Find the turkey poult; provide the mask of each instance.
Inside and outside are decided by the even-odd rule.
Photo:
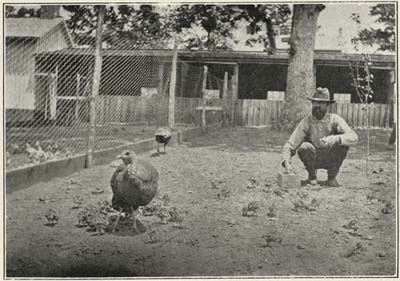
[[[137,211],[140,206],[144,206],[151,202],[157,193],[158,187],[158,181],[159,175],[157,169],[149,163],[141,159],[138,159],[136,155],[133,151],[125,151],[116,157],[124,162],[118,166],[113,174],[110,182],[113,194],[112,203],[113,208],[119,211],[113,230],[114,233],[120,218],[121,212],[125,213],[129,212],[132,214],[133,224],[133,230],[138,234],[136,215],[137,217]]]
[[[157,151],[159,154],[159,145],[162,143],[164,146],[164,154],[165,152],[166,146],[172,137],[172,132],[171,128],[167,127],[161,127],[157,129],[155,133],[155,139],[157,143]]]

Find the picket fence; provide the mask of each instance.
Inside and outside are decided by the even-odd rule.
[[[101,96],[98,102],[97,119],[100,124],[104,121],[135,123],[140,122],[151,124],[162,124],[166,123],[168,114],[168,98],[151,99],[142,97],[118,96]],[[234,117],[234,124],[238,126],[266,126],[275,124],[279,119],[284,101],[263,100],[253,99],[240,99],[235,102]],[[196,108],[205,104],[209,106],[218,106],[224,109],[228,113],[231,111],[231,106],[227,100],[219,99],[205,100],[201,98],[195,98],[175,97],[175,122],[183,124],[199,124],[200,112]],[[366,106],[362,104],[352,103],[336,103],[331,106],[330,111],[343,117],[352,128],[366,128],[367,124],[367,113]],[[369,104],[369,128],[389,128],[389,121],[390,105],[386,104]],[[224,114],[230,118],[228,114]]]
[[[252,100],[238,100],[236,110],[236,124],[243,126],[263,126],[275,124],[279,119],[284,101],[280,101],[260,100],[254,99]],[[336,103],[330,106],[330,112],[337,114],[344,118],[349,125],[354,128],[358,128],[362,129],[367,127],[367,106],[363,104],[351,103]],[[369,104],[368,107],[369,115],[368,124],[370,128],[389,128],[389,120],[390,106],[387,104]]]

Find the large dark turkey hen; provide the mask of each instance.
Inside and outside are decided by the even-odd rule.
[[[164,145],[164,154],[166,150],[166,146],[172,137],[172,132],[171,128],[167,127],[161,127],[157,129],[155,133],[155,139],[157,143],[157,151],[159,154],[159,145],[162,144]]]
[[[158,187],[158,182],[159,174],[155,167],[149,163],[141,159],[138,159],[136,155],[133,151],[125,151],[116,157],[122,160],[122,162],[116,169],[111,178],[110,184],[113,192],[112,205],[113,209],[120,210],[114,226],[113,231],[114,232],[118,224],[120,218],[121,212],[132,214],[133,222],[133,230],[138,233],[137,224],[137,211],[140,206],[144,206],[151,202],[157,193]]]

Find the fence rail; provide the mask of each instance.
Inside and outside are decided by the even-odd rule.
[[[271,125],[277,122],[284,102],[282,101],[258,100],[238,100],[236,111],[236,124],[244,126],[256,126]],[[331,106],[330,112],[336,113],[345,119],[348,124],[355,128],[367,128],[367,113],[366,106],[362,104],[352,103],[338,103]],[[386,104],[369,104],[369,127],[374,128],[389,128],[389,119],[390,105]]]
[[[141,123],[149,125],[166,125],[168,118],[168,97],[161,96],[157,95],[152,97],[124,96],[110,96],[104,95],[98,97],[97,104],[97,119],[99,124],[103,124],[107,122],[124,123]]]
[[[260,126],[269,125],[273,124],[277,122],[280,114],[283,103],[283,101],[260,100],[254,99],[245,99],[241,100],[238,100],[236,108],[236,124],[244,126]]]
[[[336,113],[345,119],[348,124],[352,127],[357,128],[367,128],[367,109],[366,105],[357,103],[338,103],[331,105],[331,112]],[[369,104],[369,120],[368,120],[370,128],[389,128],[389,121],[390,105],[386,104]]]
[[[149,123],[153,125],[166,125],[168,113],[167,106],[169,97],[153,98],[122,96],[101,96],[98,101],[97,117],[100,124],[104,121],[110,122],[133,123]],[[275,124],[278,121],[284,101],[278,101],[251,99],[238,99],[235,104],[235,124],[239,126],[262,126]],[[198,108],[203,105],[219,107],[225,109],[229,106],[228,101],[221,99],[211,99],[180,97],[176,97],[175,110],[175,117],[176,123],[185,124],[199,124],[200,112]],[[367,122],[367,113],[366,106],[362,104],[352,103],[339,103],[331,105],[330,111],[339,115],[344,118],[349,125],[355,128],[366,128]],[[369,126],[372,128],[389,128],[389,119],[390,105],[386,104],[369,104]]]
[[[272,125],[278,120],[284,101],[278,101],[250,99],[237,100],[236,113],[236,120],[235,124],[243,126],[257,126]],[[356,128],[367,128],[367,113],[366,106],[362,104],[352,103],[338,103],[331,105],[330,112],[336,113],[345,119],[350,126]],[[369,104],[369,128],[389,128],[389,119],[390,105],[386,104]]]

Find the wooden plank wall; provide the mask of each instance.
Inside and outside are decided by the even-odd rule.
[[[158,100],[141,97],[127,96],[99,96],[97,107],[97,119],[100,124],[107,122],[120,122],[133,123],[140,122],[154,124],[159,117],[161,124],[166,124],[168,117],[168,97],[164,97]],[[283,105],[284,101],[278,101],[250,99],[240,99],[235,102],[235,110],[234,121],[237,126],[262,126],[271,125],[277,122]],[[176,123],[187,124],[195,124],[200,113],[195,109],[204,103],[208,106],[221,106],[226,109],[229,105],[227,106],[224,99],[211,99],[176,97],[175,112],[175,117]],[[363,104],[351,103],[336,103],[331,105],[330,112],[336,113],[345,119],[350,126],[354,128],[366,128],[367,124],[367,111]],[[369,106],[369,128],[389,128],[388,117],[390,106],[386,104],[373,104]]]
[[[389,128],[388,117],[390,106],[386,104],[372,104],[368,105],[369,108],[367,113],[366,105],[354,103],[336,103],[331,106],[331,112],[336,113],[345,119],[351,127],[363,129],[367,127],[367,115],[369,114],[368,124],[370,128]],[[236,116],[242,119],[235,124],[245,126],[262,126],[275,124],[278,120],[284,101],[263,100],[251,99],[241,100],[239,107],[238,105]]]
[[[176,97],[175,100],[176,101],[175,108],[175,119],[176,123],[187,124],[195,124],[199,116],[200,112],[195,109],[204,104],[208,106],[216,106],[227,107],[224,105],[225,101],[224,99],[212,99],[194,98],[180,97]]]
[[[107,122],[130,123],[141,123],[156,124],[157,120],[159,119],[160,124],[164,124],[167,120],[166,118],[168,110],[168,97],[163,97],[160,99],[150,99],[146,97],[126,96],[112,96],[100,95],[97,101],[97,123],[102,124]]]
[[[240,113],[241,119],[241,124],[244,126],[260,126],[271,125],[277,122],[282,107],[283,101],[261,100],[254,99],[250,100],[245,99],[241,101],[242,106],[237,109]]]
[[[367,108],[365,105],[356,103],[338,103],[331,105],[331,112],[336,113],[345,119],[350,126],[356,128],[362,129],[367,127],[367,115],[369,115],[368,122],[369,128],[389,128],[389,123],[386,117],[388,116],[390,108],[389,104],[370,104],[367,113]]]

